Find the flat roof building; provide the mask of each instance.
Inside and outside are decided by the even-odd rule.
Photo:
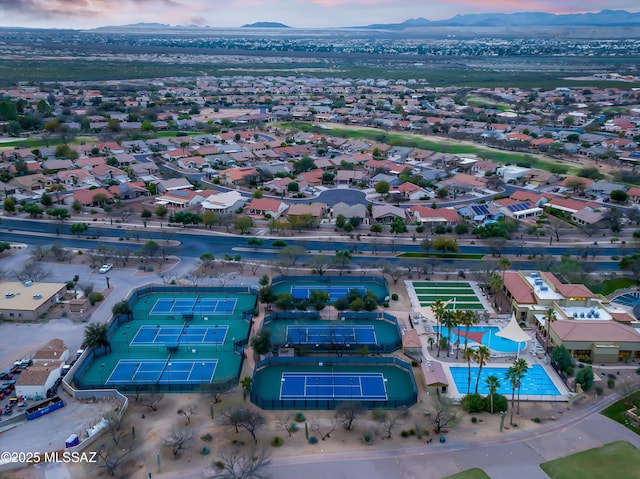
[[[23,282],[4,282],[0,283],[0,318],[4,320],[25,321],[30,321],[38,319],[41,315],[46,314],[49,308],[65,298],[66,292],[66,285],[62,283],[43,283],[27,281]]]

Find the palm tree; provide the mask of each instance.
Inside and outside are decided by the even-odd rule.
[[[500,383],[498,377],[494,375],[491,375],[486,378],[486,385],[490,392],[490,411],[492,415],[494,412],[494,397],[496,390],[500,387]]]
[[[108,336],[108,326],[106,322],[104,323],[95,323],[89,324],[85,327],[84,336],[83,347],[88,348],[99,348],[103,347],[110,350],[111,346]]]
[[[521,383],[528,370],[529,366],[525,359],[519,358],[514,361],[513,367],[515,367],[517,372],[517,380],[518,378],[517,385],[518,392],[517,407],[517,413],[519,416],[520,397],[520,393]]]
[[[549,308],[544,312],[545,326],[545,340],[547,348],[548,353],[549,337],[550,324],[557,320],[554,309],[553,308]]]
[[[470,327],[478,323],[479,322],[478,318],[473,310],[464,310],[459,320],[459,324],[464,325],[465,327],[465,342],[464,340],[465,351],[467,348],[469,331]]]
[[[478,386],[481,373],[483,366],[486,365],[486,361],[490,356],[490,352],[489,348],[485,345],[480,345],[476,350],[474,359],[478,362],[478,368],[479,366],[478,372],[475,389],[475,393],[478,394]]]
[[[512,264],[510,260],[509,259],[505,257],[501,257],[498,262],[498,266],[502,271],[502,275],[503,285],[504,283],[505,275],[505,271],[509,269],[510,268]]]
[[[470,392],[471,374],[471,361],[475,359],[476,352],[472,349],[465,348],[463,352],[463,358],[468,364],[468,383],[467,394],[471,393]]]
[[[459,327],[464,324],[464,319],[466,312],[465,310],[455,310],[453,313],[454,320],[455,322],[455,326],[458,326],[458,332],[457,336],[458,338],[456,348],[456,361],[459,357],[460,341]],[[465,348],[466,350],[467,339],[465,336]]]
[[[515,391],[518,385],[518,374],[515,366],[511,366],[507,371],[505,375],[505,379],[507,379],[510,383],[512,390],[511,404],[510,425],[513,425],[513,416],[515,401]]]
[[[433,345],[435,342],[435,338],[433,336],[429,336],[427,341],[428,341],[430,351],[431,350],[432,350]]]
[[[436,330],[436,342],[438,346],[438,358],[440,351],[440,324],[445,312],[446,304],[439,298],[432,302],[430,306],[435,318],[437,323]]]
[[[447,310],[444,315],[442,319],[442,325],[447,328],[447,338],[449,343],[447,349],[447,357],[451,356],[450,355],[451,337],[451,333],[452,329],[456,324],[455,315],[455,311]]]

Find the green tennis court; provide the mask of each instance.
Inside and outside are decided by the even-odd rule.
[[[95,351],[94,356],[83,363],[73,378],[77,386],[84,389],[101,388],[106,385],[124,391],[158,388],[164,391],[187,391],[199,389],[215,384],[237,382],[242,364],[242,347],[247,343],[257,296],[254,290],[235,288],[213,288],[212,292],[204,288],[154,287],[146,287],[134,292],[129,303],[131,315],[114,318],[109,328],[109,347],[104,351]]]
[[[455,281],[448,282],[444,281],[415,281],[410,283],[409,290],[413,289],[413,292],[419,303],[420,307],[429,307],[436,299],[448,303],[445,308],[451,310],[451,309],[482,310],[486,309],[469,282]]]

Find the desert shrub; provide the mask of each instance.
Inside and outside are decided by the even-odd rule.
[[[392,293],[391,298],[392,300],[397,301],[398,299],[398,294],[396,293]]]
[[[308,441],[310,445],[311,444],[317,444],[318,442],[318,438],[314,436],[311,436]]]
[[[419,366],[419,362],[416,360],[412,360],[411,362],[411,366],[413,367],[417,367]]]
[[[99,292],[93,292],[91,293],[90,293],[88,298],[90,303],[93,307],[96,303],[102,301],[104,298],[103,294]]]
[[[401,431],[400,435],[402,436],[400,437],[406,438],[410,436],[409,432],[407,430],[403,430],[404,431]]]
[[[616,383],[615,379],[609,378],[608,377],[607,384],[610,389],[613,389],[615,387],[615,383]]]
[[[294,422],[289,425],[289,431],[291,432],[295,432],[299,430],[298,425]]]
[[[370,444],[372,442],[373,438],[373,433],[370,431],[365,431],[364,433],[363,431],[362,437],[364,441],[366,444]]]
[[[270,444],[271,444],[272,447],[278,447],[282,446],[283,442],[283,439],[279,436],[274,436],[271,440]]]
[[[480,394],[474,393],[464,395],[460,403],[462,409],[468,413],[475,413],[480,412],[484,409],[483,398]]]
[[[597,386],[595,389],[597,395],[601,395],[603,394],[603,390],[604,390],[602,386]]]
[[[494,394],[494,413],[498,412],[507,411],[508,409],[508,400],[506,396],[499,394]],[[490,400],[490,396],[486,395],[483,399],[483,410],[489,412],[491,411]]]
[[[539,424],[540,422],[541,424],[541,419],[538,417],[534,417],[536,418],[532,418],[532,421]]]
[[[211,442],[213,438],[211,434],[209,433],[206,434],[200,437],[201,440],[207,442]]]
[[[473,416],[471,418],[471,422],[475,424],[475,423],[479,422],[478,421],[477,417]]]
[[[294,420],[297,422],[304,422],[306,418],[303,412],[297,412],[294,417]]]

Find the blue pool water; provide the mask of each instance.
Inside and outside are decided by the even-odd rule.
[[[518,350],[518,343],[495,335],[501,329],[494,326],[473,326],[469,328],[468,343],[476,342],[487,346],[494,351],[508,353],[516,353]],[[452,328],[452,343],[459,339],[462,346],[465,341],[466,328]],[[442,335],[447,338],[447,329],[442,327]],[[520,343],[520,350],[522,351],[526,348],[526,343]]]
[[[530,365],[528,370],[522,381],[520,391],[521,395],[543,395],[556,396],[561,394],[547,373],[541,365]],[[500,383],[497,393],[510,397],[512,391],[510,383],[505,377],[508,368],[488,367],[484,366],[482,369],[478,386],[478,393],[485,395],[490,392],[486,386],[486,380],[488,376],[493,375],[497,377]],[[450,371],[459,393],[463,394],[467,394],[468,376],[468,368],[465,366],[452,366]],[[471,384],[470,389],[472,393],[475,389],[476,379],[478,375],[478,367],[471,366]]]

